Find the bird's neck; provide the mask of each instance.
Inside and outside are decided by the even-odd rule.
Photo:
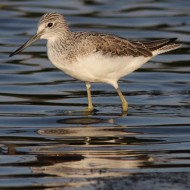
[[[63,32],[57,32],[56,35],[51,37],[52,38],[46,39],[48,40],[48,44],[52,44],[51,43],[53,44],[62,42],[60,43],[63,43],[69,40],[71,36],[71,32],[69,31],[65,31]]]
[[[74,42],[72,40],[72,34],[70,33],[63,33],[65,34],[55,35],[57,36],[50,39],[49,38],[47,43],[48,51],[54,51],[55,54],[55,51],[60,53],[62,54],[66,53],[65,54],[69,53],[70,50],[74,44],[73,44]]]

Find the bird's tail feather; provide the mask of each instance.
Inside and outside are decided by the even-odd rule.
[[[170,38],[172,39],[167,39],[159,40],[152,42],[152,45],[151,42],[148,44],[146,44],[150,47],[148,47],[152,52],[154,56],[160,54],[176,49],[180,47],[181,45],[180,43],[174,42],[178,39],[176,38]]]

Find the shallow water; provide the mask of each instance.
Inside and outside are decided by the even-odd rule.
[[[1,23],[0,38],[0,152],[0,189],[98,189],[126,189],[126,184],[129,189],[139,189],[142,181],[146,181],[146,189],[180,189],[189,189],[188,180],[184,184],[184,179],[190,179],[190,118],[190,61],[189,49],[190,39],[190,1],[183,0],[155,1],[98,0],[94,1],[89,0],[51,1],[34,0],[26,1],[14,1],[8,0],[0,3],[0,19]],[[49,63],[46,54],[45,41],[40,41],[13,58],[8,57],[9,53],[15,50],[35,32],[38,19],[44,12],[57,11],[64,14],[73,30],[86,30],[111,33],[131,39],[138,39],[147,40],[172,37],[178,37],[179,41],[183,43],[183,47],[178,50],[156,57],[137,71],[124,78],[120,82],[120,86],[129,103],[129,110],[128,115],[121,115],[120,101],[115,91],[111,86],[104,84],[92,84],[93,101],[97,111],[87,115],[83,111],[87,105],[86,89],[83,83],[67,76]],[[164,175],[166,182],[162,180],[154,184],[155,178]],[[178,182],[170,177],[179,176]],[[130,180],[124,184],[122,178]]]

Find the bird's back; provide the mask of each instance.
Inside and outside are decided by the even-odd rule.
[[[72,37],[77,45],[79,50],[80,50],[80,54],[84,53],[89,53],[100,52],[104,55],[117,56],[128,56],[137,57],[141,56],[146,57],[152,57],[159,54],[176,49],[181,46],[180,45],[180,44],[175,42],[177,38],[165,39],[150,41],[131,41],[124,38],[119,37],[115,35],[105,34],[93,32],[75,32]]]

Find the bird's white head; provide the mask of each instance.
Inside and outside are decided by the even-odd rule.
[[[40,20],[38,26],[37,34],[40,36],[40,39],[44,39],[51,40],[60,36],[62,37],[67,36],[69,31],[68,27],[64,18],[61,14],[55,13],[47,13],[43,15]]]
[[[41,18],[38,25],[37,33],[30,39],[19,48],[17,50],[10,54],[10,56],[12,56],[22,51],[33,43],[39,39],[44,39],[48,40],[53,41],[58,38],[67,38],[67,37],[69,34],[69,29],[66,22],[64,18],[61,14],[55,13],[45,13]]]

